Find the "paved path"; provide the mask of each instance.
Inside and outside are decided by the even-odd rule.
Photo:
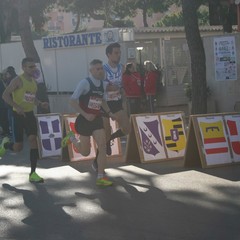
[[[57,159],[44,159],[39,161],[38,173],[45,178],[45,184],[30,184],[27,177],[29,172],[27,149],[22,153],[15,155],[9,153],[0,160],[0,239],[11,240],[132,240],[240,240],[240,165],[210,169],[187,169],[183,167],[183,160],[146,164],[126,164],[120,160],[115,161],[110,160],[107,172],[114,181],[114,187],[100,188],[95,186],[95,175],[91,170],[89,161],[83,162],[67,163]]]

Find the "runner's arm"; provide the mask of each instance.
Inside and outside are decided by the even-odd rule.
[[[2,97],[5,102],[9,105],[16,109],[16,110],[18,113],[22,113],[23,111],[23,110],[18,104],[13,101],[12,95],[15,90],[22,87],[22,82],[20,78],[18,77],[11,81],[11,82],[7,87],[3,93]]]

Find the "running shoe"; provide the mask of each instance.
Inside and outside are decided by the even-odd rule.
[[[10,142],[10,141],[9,137],[4,137],[1,143],[0,147],[3,148],[4,148],[4,146],[5,144]]]
[[[44,179],[39,176],[36,172],[33,172],[33,173],[29,175],[29,181],[33,183],[43,183],[44,181]]]
[[[71,137],[74,137],[75,135],[73,131],[69,131],[67,135],[62,139],[61,144],[62,148],[66,147],[67,145],[71,144]]]
[[[3,157],[4,156],[6,152],[5,148],[0,147],[0,157]]]
[[[5,147],[4,146],[5,144],[10,142],[10,139],[8,137],[4,137],[0,145],[0,157],[3,157],[5,155],[6,151]]]
[[[114,183],[107,178],[108,177],[102,177],[104,178],[100,178],[96,180],[96,185],[99,186],[104,186],[102,187],[106,186],[110,186]]]

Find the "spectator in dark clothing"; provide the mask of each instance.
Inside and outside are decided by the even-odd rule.
[[[11,80],[15,78],[17,75],[15,71],[14,67],[10,66],[3,70],[2,74],[1,72],[0,87],[0,125],[2,128],[2,136],[9,136],[10,134],[12,119],[12,107],[5,103],[3,99],[2,100],[2,95],[6,87],[10,84]]]

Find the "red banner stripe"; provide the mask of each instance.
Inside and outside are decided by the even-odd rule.
[[[228,148],[226,147],[222,147],[224,148],[216,148],[210,149],[206,149],[206,153],[208,154],[212,154],[227,153],[228,152]]]
[[[230,134],[231,135],[238,135],[237,126],[235,121],[228,120],[227,123],[229,128]]]
[[[212,138],[204,139],[204,142],[205,144],[214,143],[226,142],[226,141],[225,137],[220,137],[218,138]]]

